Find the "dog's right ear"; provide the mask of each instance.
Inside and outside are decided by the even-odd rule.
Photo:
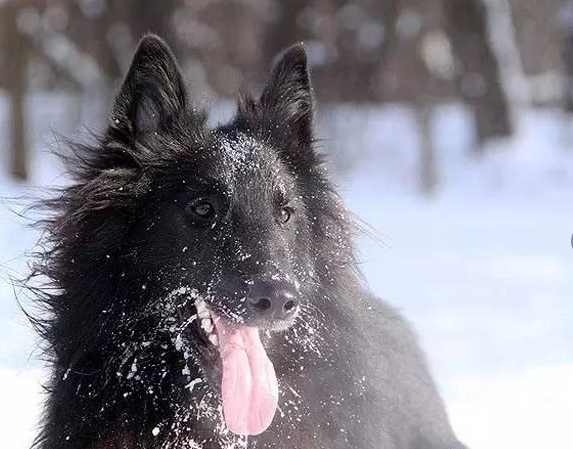
[[[187,90],[179,67],[174,56],[166,43],[156,35],[149,34],[142,39],[135,53],[130,67],[115,101],[112,114],[112,127],[134,139],[139,139],[146,135],[168,129],[170,124],[180,116],[187,106]]]

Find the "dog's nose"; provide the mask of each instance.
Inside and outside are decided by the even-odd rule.
[[[250,290],[247,298],[250,308],[262,318],[271,319],[287,319],[296,313],[299,305],[298,291],[293,284],[283,280],[272,280],[260,278],[256,278],[250,282]]]

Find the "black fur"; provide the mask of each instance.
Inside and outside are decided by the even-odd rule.
[[[72,183],[46,204],[51,212],[34,276],[50,280],[46,287],[35,290],[46,313],[35,324],[48,344],[53,369],[43,426],[35,446],[42,449],[179,448],[311,448],[460,449],[412,331],[394,310],[368,293],[358,276],[351,240],[355,228],[326,174],[313,141],[313,97],[304,49],[298,45],[287,50],[275,64],[261,98],[241,97],[235,120],[215,130],[206,128],[204,114],[192,106],[176,62],[166,45],[156,36],[146,36],[141,42],[113,109],[110,126],[94,146],[73,146],[74,156],[69,159]],[[189,322],[196,297],[207,298],[214,310],[246,323],[254,320],[242,303],[246,281],[258,275],[285,277],[300,289],[301,312],[288,329],[278,330],[268,321],[263,342],[277,372],[280,386],[279,412],[267,432],[247,439],[228,432],[221,421],[218,382],[220,367],[216,352],[201,341]],[[188,211],[195,198],[208,198],[217,215],[208,226]],[[276,217],[285,206],[293,215],[284,225]]]

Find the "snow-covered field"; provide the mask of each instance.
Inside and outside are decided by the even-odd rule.
[[[373,110],[337,110],[337,117],[348,117],[343,131],[328,130],[331,140],[322,146],[337,145],[357,157],[352,169],[342,174],[340,182],[350,208],[372,227],[373,238],[360,239],[361,261],[371,289],[402,309],[418,330],[447,403],[453,424],[460,438],[473,449],[570,449],[573,445],[570,421],[573,414],[573,253],[570,240],[573,229],[573,143],[569,149],[566,118],[549,110],[524,117],[517,139],[501,143],[482,161],[468,158],[471,135],[466,113],[457,106],[444,107],[437,111],[434,124],[443,188],[434,200],[415,197],[415,165],[418,140],[409,109],[397,106]],[[31,186],[16,185],[0,174],[0,276],[0,431],[6,448],[25,449],[32,440],[41,397],[40,380],[43,374],[34,338],[18,308],[8,277],[26,272],[26,251],[32,248],[36,236],[9,210],[22,204],[4,198],[38,193]],[[51,130],[65,134],[74,133],[78,123],[70,124],[61,119],[71,105],[63,107],[61,100],[37,98],[31,108],[34,115],[32,134],[36,151],[53,141]],[[53,161],[45,155],[34,160],[32,184],[36,186],[63,182]],[[6,136],[6,117],[0,102],[0,136]]]

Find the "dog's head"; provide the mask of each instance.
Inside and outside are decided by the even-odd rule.
[[[245,97],[240,101],[236,118],[231,123],[213,130],[206,127],[204,117],[189,101],[189,94],[173,56],[163,42],[154,37],[146,37],[141,43],[115,103],[109,135],[111,144],[120,143],[135,165],[127,168],[137,174],[139,183],[144,175],[139,212],[128,242],[139,280],[158,293],[171,291],[179,287],[189,287],[206,299],[212,310],[229,321],[269,329],[287,328],[294,321],[307,288],[312,288],[315,268],[309,241],[312,237],[312,225],[303,184],[315,176],[319,166],[313,143],[313,102],[305,52],[300,45],[289,49],[279,58],[259,102]]]
[[[240,434],[258,434],[269,425],[277,405],[278,385],[272,362],[272,338],[296,324],[298,316],[314,307],[311,302],[320,297],[320,285],[328,284],[352,262],[345,211],[327,180],[313,141],[313,97],[304,48],[296,45],[285,51],[275,63],[261,95],[256,100],[245,94],[240,98],[234,120],[213,130],[207,127],[204,114],[194,106],[173,54],[159,38],[149,35],[142,40],[114,104],[110,126],[97,152],[89,149],[74,160],[78,183],[67,190],[58,206],[65,210],[63,221],[56,221],[55,232],[67,237],[58,240],[60,269],[74,259],[74,269],[61,276],[60,283],[82,284],[97,260],[99,270],[107,275],[99,284],[109,282],[120,295],[111,306],[104,301],[96,313],[107,313],[106,323],[113,323],[113,317],[123,317],[121,326],[133,326],[129,317],[140,314],[152,328],[161,326],[147,319],[154,314],[162,317],[161,325],[175,336],[174,345],[200,367],[222,399],[228,428]],[[145,337],[155,334],[144,328]],[[138,334],[130,327],[130,335]]]

